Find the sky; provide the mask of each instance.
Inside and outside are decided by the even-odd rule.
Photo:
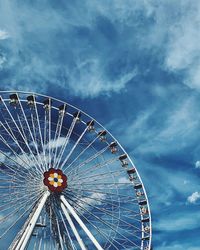
[[[109,0],[93,0],[55,1],[51,0],[29,1],[16,0],[8,1],[0,0],[0,90],[11,90],[32,91],[62,99],[80,108],[95,118],[102,124],[117,138],[127,151],[136,165],[146,188],[151,208],[153,225],[153,245],[156,250],[200,250],[199,225],[200,215],[199,211],[200,203],[200,148],[199,144],[200,132],[200,114],[199,110],[200,102],[200,1],[178,0]]]

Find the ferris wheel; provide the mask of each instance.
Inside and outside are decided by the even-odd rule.
[[[74,106],[51,97],[28,92],[18,92],[0,91],[0,249],[18,250],[29,249],[46,250],[61,249],[78,250],[109,249],[150,250],[152,233],[150,208],[144,186],[136,168],[128,155],[116,139],[99,123],[93,118]]]

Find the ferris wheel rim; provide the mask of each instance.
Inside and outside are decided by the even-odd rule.
[[[3,93],[12,93],[27,94],[31,94],[35,96],[41,96],[39,97],[49,98],[52,100],[58,101],[58,102],[67,104],[69,106],[75,109],[80,111],[89,118],[90,118],[95,121],[96,125],[97,124],[107,132],[110,136],[112,138],[116,141],[118,145],[125,154],[126,154],[129,161],[135,168],[136,172],[141,184],[142,184],[142,188],[144,192],[145,198],[147,202],[148,212],[149,210],[148,216],[149,214],[150,233],[149,245],[151,246],[152,230],[151,219],[151,215],[149,203],[145,188],[139,173],[136,167],[130,157],[127,153],[125,149],[123,148],[119,142],[104,126],[91,116],[89,115],[85,112],[75,106],[74,106],[69,103],[56,98],[51,97],[46,95],[35,93],[37,92],[19,91],[0,91],[0,95]],[[35,102],[38,104],[42,104],[43,103]],[[143,218],[141,214],[141,221],[142,219]],[[55,107],[53,107],[56,109],[59,109]],[[23,101],[22,99],[21,101]]]

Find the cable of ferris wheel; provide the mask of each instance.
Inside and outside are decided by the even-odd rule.
[[[121,242],[119,242],[115,239],[113,237],[112,241],[108,238],[106,234],[99,230],[99,228],[90,221],[82,214],[75,208],[74,208],[76,212],[78,215],[83,217],[85,221],[95,229],[101,236],[109,242],[109,244],[110,244],[117,250],[119,250],[119,248],[115,246],[113,242],[115,242],[119,245],[123,247],[124,246],[119,243]],[[84,211],[84,208],[83,209]]]
[[[76,228],[66,208],[63,204],[62,202],[61,204],[61,208],[71,228],[76,238],[78,243],[79,243],[81,249],[83,250],[87,250],[87,247],[86,249],[85,245],[82,240],[77,230],[76,229]]]
[[[93,143],[98,139],[100,135],[97,135],[99,136],[95,137],[89,145],[81,151],[81,153],[69,164],[67,168],[70,168],[71,165],[78,160],[81,155],[89,148],[90,148],[90,145],[91,147]],[[70,170],[69,174],[71,172]]]
[[[25,161],[27,166],[29,166],[30,162],[30,159],[28,159],[27,155],[24,151],[19,144],[18,140],[17,140],[13,134],[11,134],[11,130],[12,131],[10,127],[8,126],[10,125],[6,125],[10,128],[8,132],[8,130],[2,122],[0,123],[1,125],[6,131],[12,139],[17,145],[21,151],[22,153],[22,155],[24,155],[28,161],[29,162]],[[32,159],[31,160],[32,162]]]
[[[67,233],[67,235],[69,239],[71,246],[73,249],[73,250],[77,250],[77,249],[73,242],[69,232],[67,228],[67,226],[64,219],[63,215],[61,211],[59,211],[63,224],[65,229]],[[64,206],[63,204],[60,205]],[[65,207],[63,208],[66,209]]]
[[[131,195],[126,195],[114,193],[102,191],[103,190],[105,190],[105,188],[99,189],[101,188],[97,189],[93,189],[95,190],[90,189],[74,188],[70,189],[69,185],[67,189],[68,191],[72,191],[77,190],[78,192],[85,191],[91,193],[97,193],[109,195],[114,196],[119,196],[120,198],[124,198],[133,199],[133,201],[137,201],[137,199],[130,196]]]
[[[82,167],[95,159],[101,155],[106,151],[109,146],[107,146],[105,147],[99,151],[98,151],[90,157],[86,159],[78,165],[74,167],[74,168],[67,173],[70,174],[73,169],[78,168]],[[70,165],[68,165],[64,170],[63,168],[63,172],[64,172],[68,169]]]
[[[9,228],[8,227],[0,237],[0,239],[4,237],[16,224],[27,212],[33,205],[35,202],[32,202],[34,203],[29,206],[28,207],[22,214],[18,217],[17,218],[12,224]],[[33,200],[36,201],[40,199],[38,199]],[[24,207],[25,209],[25,206]]]
[[[25,180],[26,178],[26,176],[24,176],[24,173],[22,169],[21,170],[22,165],[19,164],[19,163],[9,156],[2,151],[0,149],[0,153],[3,155],[11,161],[15,163],[15,165],[14,166],[10,166],[12,165],[5,163],[7,164],[3,163],[10,171],[11,171],[15,173],[15,177],[16,176],[20,177],[19,176],[23,179]],[[34,179],[38,179],[39,181],[38,177],[32,175],[31,172],[30,170],[30,176],[28,178],[30,181],[31,177]],[[16,170],[16,165],[20,165],[19,166]],[[0,171],[3,172],[6,172],[1,169]],[[24,170],[27,170],[25,167]]]
[[[80,141],[84,135],[88,128],[86,127],[82,133],[79,137],[78,139],[72,148],[67,156],[63,162],[60,167],[62,170],[63,167],[67,162],[69,158],[72,154],[75,149]]]
[[[35,194],[30,200],[26,202],[22,201],[22,202],[18,204],[21,206],[19,206],[9,213],[5,215],[0,218],[0,223],[4,222],[6,220],[4,219],[10,218],[16,214],[20,211],[24,209],[28,203],[32,202],[32,204],[33,204],[38,196],[38,194]],[[10,208],[8,205],[7,209],[11,209]],[[0,237],[1,239],[1,235]]]
[[[29,164],[21,158],[19,154],[18,155],[16,151],[15,153],[15,149],[14,151],[5,140],[5,138],[3,138],[0,134],[0,140],[12,151],[16,158],[18,158],[24,163],[23,165],[19,164],[21,168],[22,166],[25,170],[26,169],[28,168],[24,166],[26,166],[30,165]],[[36,178],[36,174],[34,171],[33,173],[31,169],[30,172],[29,170],[30,176],[31,176],[35,178]]]
[[[61,147],[61,148],[58,154],[57,160],[54,164],[54,168],[57,168],[55,167],[59,166],[59,164],[61,160],[64,153],[65,149],[67,146],[69,142],[69,140],[71,136],[73,130],[75,126],[77,120],[75,119],[77,118],[74,118],[71,124],[67,134],[65,138],[65,141]]]
[[[49,161],[49,165],[51,162],[51,151],[50,147],[51,137],[51,103],[50,106],[48,110],[48,133],[49,131],[48,136],[48,143],[49,141],[48,146],[48,151],[49,155],[48,153]]]
[[[92,175],[88,175],[88,173],[95,173],[97,168],[99,170],[100,168],[108,166],[108,165],[113,163],[114,162],[118,160],[115,158],[111,158],[113,159],[109,159],[103,162],[92,166],[88,168],[81,171],[74,170],[77,171],[72,174],[66,176],[68,176],[68,180],[70,180],[70,182],[73,182],[73,180],[77,181],[84,180],[90,180],[95,177],[101,176],[108,176],[108,173],[101,173]],[[119,170],[111,171],[110,170],[110,174],[115,174],[124,173],[124,169]],[[81,176],[81,178],[78,177]],[[70,178],[71,177],[73,178]]]
[[[26,247],[28,243],[34,228],[37,221],[44,206],[49,195],[50,195],[49,191],[46,191],[43,195],[39,202],[38,201],[37,207],[30,221],[29,222],[27,227],[24,232],[15,249],[16,250],[24,250]]]
[[[26,145],[29,150],[29,151],[34,159],[35,159],[35,161],[39,167],[40,168],[39,162],[37,160],[30,147],[23,135],[20,129],[12,115],[9,110],[3,99],[2,100],[3,104],[12,120],[17,129],[19,133],[23,139]]]
[[[60,198],[62,202],[65,206],[70,212],[75,219],[87,235],[96,247],[99,250],[103,250],[103,249],[92,234],[85,225],[77,214],[73,208],[68,202],[62,194],[60,197]]]
[[[132,227],[133,228],[139,230],[137,231],[141,231],[141,229],[129,223],[118,217],[117,217],[111,213],[109,212],[111,211],[101,208],[97,207],[82,199],[83,200],[79,199],[78,198],[78,203],[87,204],[85,205],[93,208],[93,209],[97,209],[96,210],[108,215],[109,216],[120,221],[121,222],[127,225]],[[76,195],[72,194],[72,197],[73,195],[76,199]],[[109,222],[108,224],[110,224]],[[137,239],[137,236],[136,237]]]
[[[19,103],[21,110],[22,113],[28,129],[30,135],[36,149],[37,153],[37,155],[40,155],[38,149],[37,144],[34,139],[33,135],[31,131],[30,126],[29,124],[26,116],[22,105],[20,99],[18,95],[17,94],[19,102]],[[42,172],[44,171],[43,167],[43,163],[40,157],[39,167],[41,168]],[[26,141],[27,139],[26,134],[24,137],[26,137]],[[23,128],[21,125],[22,129],[23,129]]]
[[[64,250],[63,244],[63,240],[61,234],[60,228],[57,216],[56,219],[56,223],[58,231],[59,238],[61,249],[62,250]]]
[[[45,154],[44,147],[44,143],[42,135],[41,126],[39,117],[38,110],[35,99],[35,95],[33,96],[34,98],[34,109],[33,109],[35,113],[36,117],[36,119],[38,126],[37,126],[38,128],[40,140],[42,148],[43,149],[42,152],[44,160],[44,163],[46,167],[46,171],[48,168],[48,167]]]
[[[58,139],[61,138],[61,132],[64,118],[64,114],[61,115],[60,114],[57,122],[56,129],[56,130],[54,138],[53,144],[55,144],[55,148],[52,151],[53,158],[52,165],[54,165],[56,161],[57,154],[58,148]],[[57,134],[57,138],[56,136]]]
[[[96,201],[106,204],[113,206],[115,208],[119,208],[127,212],[128,213],[133,213],[134,211],[125,207],[117,205],[118,200],[112,200],[113,202],[112,204],[111,200],[98,198],[95,197],[95,198],[81,194],[81,195],[82,196],[78,195],[72,191],[68,191],[70,192],[68,194],[67,191],[65,191],[66,195],[70,194],[77,196],[78,199],[85,198],[95,201]],[[131,218],[138,222],[140,222],[140,220],[132,216]],[[122,201],[119,202],[122,203]],[[138,215],[140,215],[139,212]],[[135,205],[137,204],[136,202]]]
[[[89,210],[77,203],[76,205],[80,207],[80,208],[84,210],[98,220],[103,224],[105,225],[112,230],[122,237],[124,239],[131,243],[133,245],[137,247],[138,247],[139,250],[140,248],[140,246],[136,244],[136,243],[132,241],[121,233],[117,231],[113,227],[109,225],[109,223],[104,221],[104,220],[101,219],[97,216],[89,211]],[[68,198],[69,200],[74,201],[72,200]]]

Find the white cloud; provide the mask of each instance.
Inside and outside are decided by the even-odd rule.
[[[0,28],[0,40],[4,40],[8,38],[9,38],[9,33],[4,30],[1,30]]]
[[[197,192],[197,191],[193,193],[187,198],[187,201],[190,203],[194,203],[192,204],[196,203],[196,201],[200,199],[200,192]]]
[[[0,54],[0,69],[2,69],[4,65],[4,64],[6,61],[6,57],[5,56]]]
[[[80,212],[84,214],[85,213],[84,209],[90,210],[93,208],[91,207],[97,205],[101,205],[101,204],[104,199],[106,199],[106,194],[94,193],[92,194],[88,197],[80,198],[76,203],[76,209]]]
[[[98,59],[92,59],[82,62],[80,62],[77,66],[76,70],[70,74],[69,73],[70,77],[68,84],[70,88],[71,91],[76,95],[82,96],[85,97],[95,97],[102,94],[104,95],[108,95],[113,92],[119,92],[123,89],[125,89],[128,82],[134,78],[137,74],[137,69],[133,69],[133,70],[126,73],[127,72],[125,72],[115,80],[109,80],[106,76],[103,71],[102,64]],[[62,83],[61,86],[63,85]]]
[[[198,228],[199,226],[198,220],[200,219],[200,216],[198,211],[194,213],[195,212],[191,213],[186,211],[183,211],[179,210],[181,211],[176,211],[176,214],[171,214],[170,218],[169,215],[166,220],[166,216],[163,216],[159,221],[154,223],[154,225],[155,229],[164,231],[165,232],[169,231],[173,232],[183,230],[192,230]]]
[[[66,139],[65,137],[59,137],[59,138],[55,140],[53,139],[49,141],[47,145],[45,145],[45,148],[49,149],[53,149],[57,147],[61,147],[65,143]]]
[[[189,250],[199,250],[199,246],[188,246],[190,245],[186,243],[185,245],[184,243],[180,244],[174,243],[173,245],[173,243],[168,245],[165,243],[163,244],[161,245],[163,246],[159,246],[155,248],[158,250],[182,250],[184,249]]]
[[[183,83],[192,89],[196,89],[200,90],[200,47],[199,45],[200,35],[199,31],[200,27],[200,2],[198,1],[180,0],[182,1],[168,1],[164,4],[160,3],[157,8],[154,8],[154,17],[156,21],[154,26],[152,26],[152,30],[156,32],[152,32],[152,38],[150,35],[150,45],[154,47],[157,42],[162,47],[165,52],[164,67],[170,71],[175,72],[182,72],[183,79]],[[155,40],[154,33],[156,37]],[[165,41],[161,44],[159,43]]]
[[[47,4],[48,8],[44,8],[42,15],[36,6],[30,8],[25,4],[18,5],[15,1],[4,3],[0,4],[0,20],[9,32],[3,31],[0,33],[4,39],[10,34],[11,39],[9,43],[5,43],[5,46],[10,55],[7,59],[5,69],[13,69],[14,77],[5,80],[9,83],[8,89],[22,89],[25,91],[46,92],[51,83],[58,87],[66,90],[77,96],[86,97],[95,97],[102,94],[106,95],[126,89],[127,83],[136,76],[137,71],[134,67],[125,69],[112,79],[109,75],[109,72],[105,72],[105,65],[110,59],[106,52],[110,48],[101,49],[97,52],[94,43],[97,42],[92,40],[87,43],[82,45],[81,38],[77,46],[75,41],[77,37],[70,33],[72,27],[76,30],[77,27],[83,27],[93,34],[95,22],[94,21],[101,13],[100,9],[98,10],[97,6],[87,3],[83,4],[80,2],[80,9],[70,5],[68,18],[60,12],[55,11],[51,4]],[[64,39],[64,46],[59,46],[59,42]],[[64,36],[56,38],[58,33]],[[65,37],[67,37],[67,42],[65,42]],[[105,56],[109,58],[105,61]],[[20,16],[18,13],[24,13]]]
[[[124,127],[118,125],[123,122],[117,119],[106,126],[106,127],[110,127],[115,128],[114,132],[122,143],[133,148],[135,154],[140,154],[153,153],[157,155],[164,153],[175,152],[175,151],[183,149],[196,140],[197,136],[193,131],[198,131],[198,119],[200,119],[200,115],[197,109],[197,100],[193,97],[187,97],[182,100],[178,102],[173,103],[172,107],[169,103],[167,107],[160,107],[160,104],[149,107],[142,112],[138,113],[138,116],[128,123],[128,127],[124,130]],[[163,118],[158,117],[163,114],[165,114]],[[148,124],[154,124],[151,126]]]
[[[200,161],[196,161],[195,166],[195,168],[200,168]]]

